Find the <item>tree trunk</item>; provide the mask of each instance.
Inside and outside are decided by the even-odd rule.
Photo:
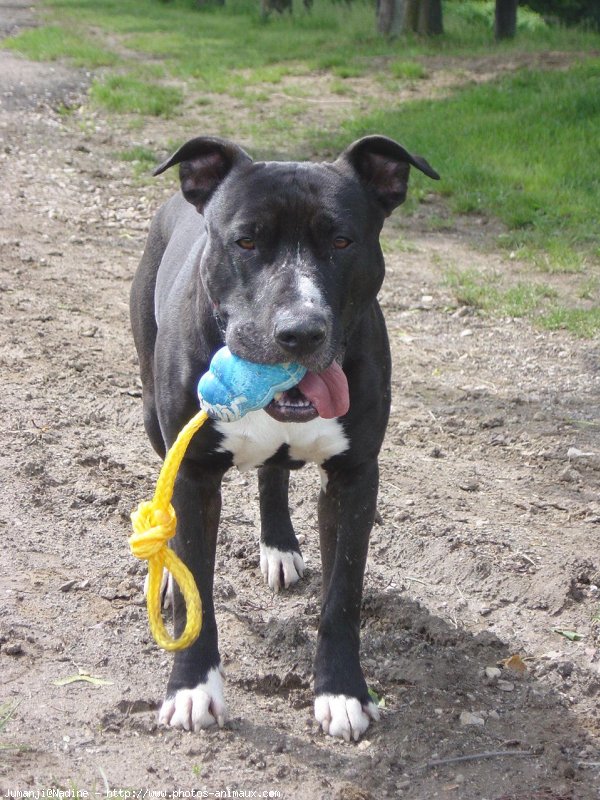
[[[417,32],[422,35],[437,35],[443,33],[442,0],[377,0],[377,28],[379,33],[385,36],[393,37],[403,32]]]
[[[394,37],[401,33],[403,29],[404,0],[378,0],[377,7],[377,28],[379,33],[388,37]]]
[[[441,0],[420,0],[419,8],[417,29],[419,34],[424,35],[438,35],[443,33],[442,7]]]
[[[495,38],[497,41],[509,38],[514,38],[516,32],[517,12],[518,0],[496,0],[495,9]]]
[[[403,30],[407,32],[417,32],[418,28],[420,0],[406,0],[405,4],[403,26]]]

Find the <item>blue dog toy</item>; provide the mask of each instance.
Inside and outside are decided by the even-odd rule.
[[[229,422],[239,419],[249,412],[263,408],[273,399],[275,394],[296,386],[306,374],[307,370],[299,364],[291,363],[272,365],[258,364],[243,359],[232,353],[228,347],[223,347],[214,355],[208,371],[201,377],[197,389],[201,407],[212,418]]]
[[[225,421],[234,421],[250,411],[262,408],[270,402],[276,393],[291,388],[300,382],[306,373],[306,369],[298,364],[261,365],[246,361],[233,354],[224,346],[212,359],[209,370],[200,379],[198,386],[201,409],[184,427],[167,453],[160,473],[152,500],[141,503],[131,516],[134,531],[129,540],[131,550],[134,556],[148,561],[148,579],[147,604],[150,627],[157,644],[167,650],[180,650],[190,646],[198,637],[202,622],[202,608],[200,596],[191,572],[167,544],[176,533],[176,515],[171,503],[176,476],[190,441],[209,417]],[[165,628],[161,613],[161,588],[164,568],[169,571],[182,592],[187,611],[186,626],[178,639],[174,639]]]

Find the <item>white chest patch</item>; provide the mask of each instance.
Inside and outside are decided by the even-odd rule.
[[[216,422],[216,429],[224,436],[218,451],[231,453],[236,467],[243,471],[260,466],[275,454],[284,445],[289,445],[289,457],[293,460],[321,464],[329,458],[348,450],[349,442],[341,424],[338,420],[317,418],[309,422],[301,423],[284,423],[275,420],[262,409],[247,414],[239,420],[232,422]]]

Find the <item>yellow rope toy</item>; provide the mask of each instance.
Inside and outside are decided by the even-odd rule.
[[[158,645],[168,651],[182,650],[190,646],[199,636],[202,623],[202,603],[193,575],[188,568],[168,546],[168,541],[176,534],[176,513],[171,503],[176,477],[190,441],[209,417],[230,422],[240,418],[250,411],[265,407],[278,391],[284,391],[298,384],[306,373],[306,369],[298,364],[261,365],[246,361],[231,353],[227,347],[223,347],[214,355],[208,371],[201,378],[198,385],[198,393],[202,409],[183,428],[167,454],[160,472],[152,500],[141,503],[131,516],[134,533],[129,538],[130,550],[135,557],[148,561],[148,579],[146,599],[150,629]],[[164,624],[161,611],[161,591],[164,569],[170,572],[181,591],[187,610],[186,626],[178,640],[171,637]]]
[[[176,532],[176,514],[171,502],[176,477],[183,457],[192,438],[209,417],[203,409],[195,415],[181,431],[167,454],[160,472],[152,500],[141,503],[131,516],[134,533],[129,538],[130,550],[135,557],[148,561],[148,578],[146,600],[150,629],[158,645],[169,652],[188,648],[199,636],[202,623],[202,607],[199,593],[193,576],[188,568],[167,544]],[[184,630],[178,640],[171,637],[164,624],[161,611],[161,591],[164,569],[168,570],[181,590],[187,609],[187,618]]]

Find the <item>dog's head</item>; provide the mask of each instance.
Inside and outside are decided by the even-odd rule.
[[[336,359],[340,359],[349,336],[378,293],[384,277],[384,262],[378,238],[385,218],[405,200],[411,164],[433,179],[440,178],[424,159],[410,154],[400,144],[381,136],[368,136],[353,143],[333,163],[255,162],[242,148],[228,141],[209,137],[193,138],[154,171],[156,175],[179,162],[182,194],[205,218],[208,236],[201,263],[201,276],[206,291],[225,328],[226,343],[233,352],[249,360],[266,364],[294,360],[313,373],[324,374]]]

